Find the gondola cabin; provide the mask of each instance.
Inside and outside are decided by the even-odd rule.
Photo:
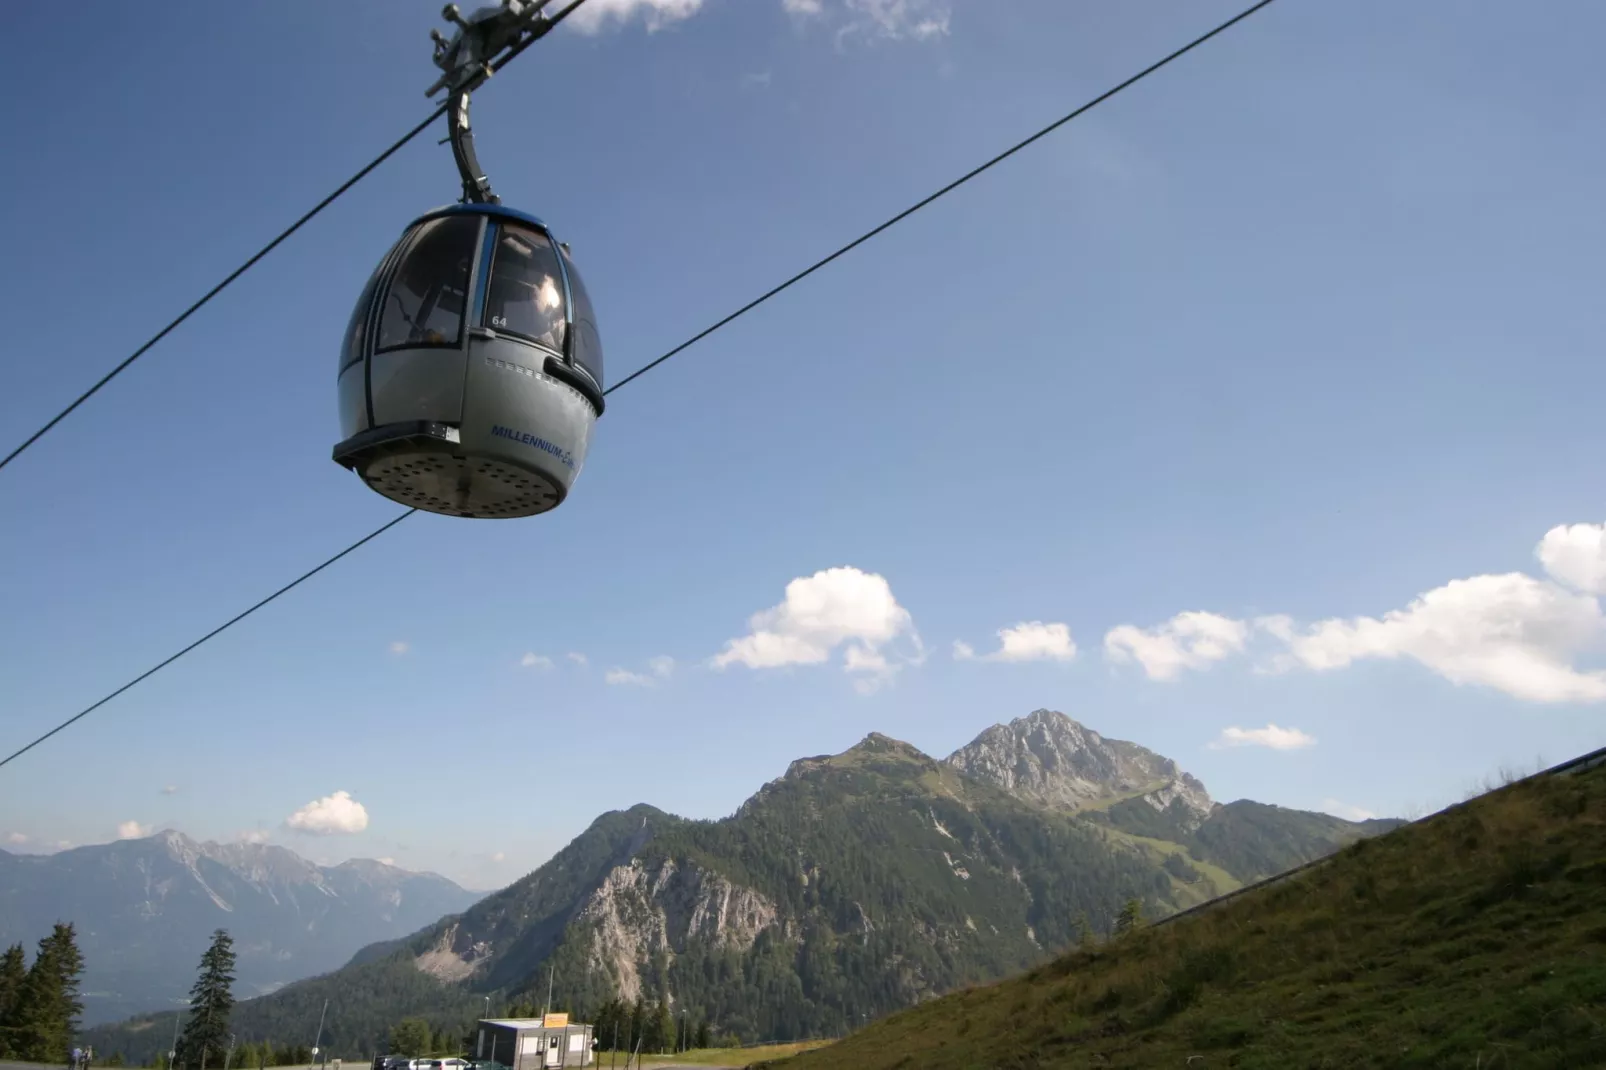
[[[426,511],[461,517],[516,518],[547,512],[563,502],[583,466],[594,423],[603,412],[603,353],[591,301],[568,251],[538,218],[496,204],[462,203],[432,211],[413,222],[371,275],[353,312],[340,355],[338,401],[343,439],[333,457],[384,497]]]

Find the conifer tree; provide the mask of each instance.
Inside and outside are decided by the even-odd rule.
[[[36,957],[19,988],[12,1016],[12,1056],[23,1060],[54,1063],[65,1059],[83,1007],[78,997],[79,978],[83,970],[83,959],[76,946],[74,925],[57,922],[50,936],[41,939]]]
[[[1129,899],[1123,906],[1116,920],[1115,929],[1116,934],[1120,935],[1132,932],[1141,926],[1143,921],[1141,901],[1135,897]]]
[[[179,1043],[179,1059],[190,1070],[205,1070],[209,1059],[219,1066],[223,1064],[229,1029],[229,1019],[234,1003],[232,987],[236,957],[232,949],[232,940],[226,930],[219,929],[214,932],[211,944],[200,960],[199,975],[191,991],[190,1014]]]
[[[0,1059],[7,1058],[13,1054],[14,1041],[13,1032],[17,1024],[16,1019],[17,1004],[27,972],[26,956],[22,943],[17,943],[8,948],[0,960]]]
[[[1074,925],[1077,946],[1082,950],[1090,950],[1094,945],[1094,939],[1092,929],[1086,911],[1082,910],[1078,912]]]
[[[706,1020],[700,1022],[696,1028],[695,1041],[697,1049],[705,1050],[710,1047],[710,1028]]]
[[[652,1025],[649,1030],[649,1040],[644,1049],[655,1048],[662,1054],[667,1052],[675,1037],[675,1025],[667,1001],[660,1001]]]

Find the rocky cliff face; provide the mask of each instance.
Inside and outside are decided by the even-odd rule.
[[[1169,808],[1173,800],[1180,800],[1197,822],[1207,818],[1216,807],[1202,783],[1180,769],[1173,761],[1132,743],[1108,739],[1059,712],[1041,709],[1007,724],[994,725],[945,760],[967,776],[991,783],[1022,800],[1070,813],[1139,796],[1160,812]]]
[[[580,928],[591,932],[584,950],[588,969],[614,977],[620,997],[630,1001],[645,995],[641,974],[659,954],[670,958],[694,940],[719,951],[743,955],[751,950],[760,932],[776,924],[779,912],[774,901],[701,866],[666,859],[651,867],[638,860],[614,868],[575,916]]]

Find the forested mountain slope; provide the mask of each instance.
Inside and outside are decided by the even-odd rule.
[[[1070,942],[1079,917],[1106,932],[1126,899],[1140,898],[1151,916],[1196,903],[1260,875],[1266,866],[1301,862],[1383,828],[1252,804],[1220,805],[1173,763],[1132,744],[1105,740],[1060,714],[1043,711],[984,733],[965,755],[942,762],[875,732],[843,754],[801,759],[722,821],[689,821],[643,805],[603,815],[546,865],[508,888],[404,941],[363,953],[346,969],[240,1005],[236,1013],[242,1037],[273,1039],[332,1000],[325,1036],[334,1051],[371,1054],[395,1019],[415,1012],[460,1029],[492,994],[497,1001],[529,993],[544,1002],[548,966],[556,968],[555,1002],[582,1015],[612,998],[658,1000],[751,1040],[829,1034],[965,984],[995,979],[1039,963]],[[133,1045],[138,1034],[125,1028],[100,1037],[103,1050]],[[139,1033],[162,1034],[154,1021]]]

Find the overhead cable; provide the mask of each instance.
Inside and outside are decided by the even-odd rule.
[[[1062,117],[798,273],[633,372],[602,392],[606,397],[830,263],[977,176],[1258,11],[1270,5],[1275,0],[1260,0],[1256,3],[1109,90]],[[2,767],[191,651],[414,514],[418,509],[409,509],[193,643],[65,721],[1,761]],[[574,0],[563,16],[585,0]]]

